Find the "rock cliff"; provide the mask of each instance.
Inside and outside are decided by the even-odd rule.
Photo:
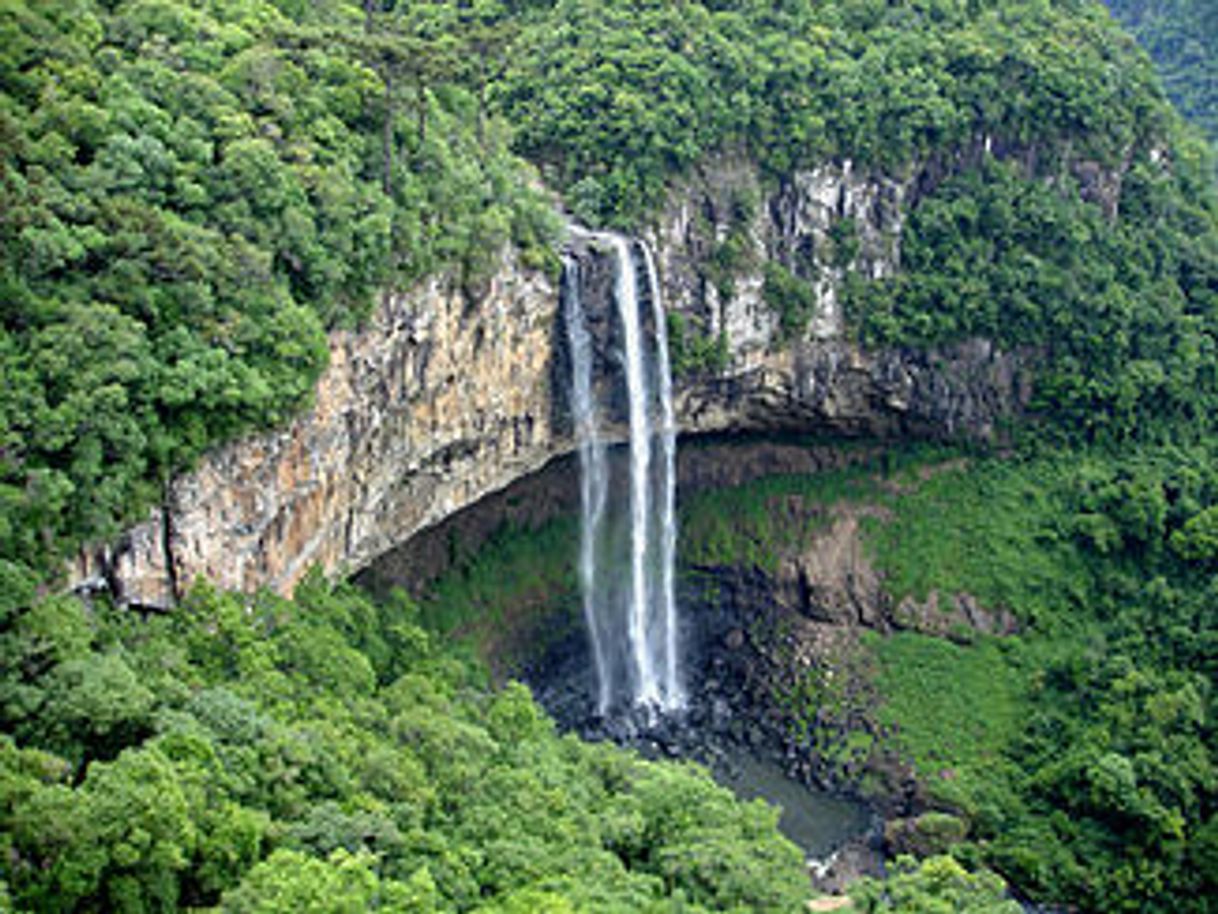
[[[774,186],[767,186],[746,162],[725,158],[709,164],[679,187],[651,239],[659,251],[667,305],[706,337],[725,337],[729,355],[725,371],[695,372],[680,384],[678,407],[684,430],[793,430],[823,428],[846,434],[992,437],[996,422],[1026,406],[1030,394],[1029,377],[1018,354],[999,352],[985,340],[973,340],[937,351],[904,349],[867,352],[848,341],[839,295],[847,272],[876,280],[899,269],[901,233],[910,199],[927,185],[925,168],[902,178],[857,170],[849,161],[795,174]],[[785,339],[777,308],[766,299],[766,267],[776,265],[812,289],[815,305],[804,333]]]
[[[224,588],[251,590],[263,585],[287,593],[313,563],[331,572],[354,571],[395,544],[537,467],[570,445],[555,429],[552,372],[558,294],[550,279],[507,258],[478,302],[438,278],[408,294],[386,295],[368,325],[360,331],[338,331],[330,336],[330,364],[319,381],[312,406],[283,430],[246,438],[215,450],[171,483],[161,509],[113,544],[81,553],[72,572],[77,586],[106,586],[123,602],[156,608],[172,605],[180,589],[202,574]]]
[[[356,572],[386,550],[572,449],[563,385],[565,359],[557,283],[505,256],[494,279],[476,301],[439,278],[407,293],[387,295],[367,328],[331,334],[330,359],[310,409],[285,428],[220,447],[173,481],[158,512],[114,543],[83,551],[71,571],[73,587],[106,587],[124,603],[165,608],[200,574],[227,588],[289,590],[313,563],[331,572]],[[666,304],[704,337],[724,337],[727,351],[723,364],[679,378],[676,403],[682,433],[795,430],[871,436],[908,435],[991,437],[998,422],[1026,404],[1029,387],[1019,359],[978,339],[943,351],[862,351],[845,339],[838,291],[848,270],[877,278],[898,268],[904,208],[915,181],[857,172],[848,162],[794,175],[777,186],[765,185],[747,163],[723,158],[678,186],[649,240],[656,251]],[[766,264],[776,263],[813,289],[815,307],[803,335],[787,336],[765,294]],[[607,278],[600,308],[609,310]]]

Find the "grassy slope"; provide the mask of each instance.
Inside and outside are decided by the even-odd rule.
[[[575,517],[562,517],[530,529],[506,527],[497,532],[487,543],[461,560],[430,587],[421,599],[422,622],[431,630],[463,642],[498,674],[534,654],[576,622],[579,602],[575,565],[578,531]]]

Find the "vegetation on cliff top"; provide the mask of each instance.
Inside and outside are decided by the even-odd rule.
[[[1190,182],[1197,165],[1146,60],[1097,4],[1081,0],[962,3],[950,0],[804,2],[609,0],[399,3],[137,0],[46,5],[13,0],[0,9],[0,292],[4,300],[0,356],[0,555],[48,572],[81,539],[106,537],[159,497],[167,480],[207,447],[254,427],[280,423],[304,403],[326,358],[324,328],[352,325],[368,315],[375,291],[443,271],[474,292],[507,240],[536,253],[550,240],[554,216],[529,184],[528,157],[582,217],[595,222],[633,222],[662,203],[666,182],[704,156],[728,148],[745,150],[773,179],[834,157],[897,172],[984,144],[1038,164],[999,183],[1010,218],[1024,218],[1018,195],[1055,214],[1048,227],[1070,242],[1048,257],[1042,240],[1010,239],[1011,226],[968,220],[950,187],[927,204],[914,236],[942,215],[959,227],[930,238],[909,276],[856,295],[867,306],[856,322],[867,340],[920,344],[984,331],[1031,347],[1055,343],[1043,404],[1070,422],[1107,408],[1141,418],[1191,385],[1210,390],[1190,353],[1208,359],[1213,335],[1214,217]],[[1068,173],[1078,162],[1129,174],[1114,225],[1074,204],[1068,180],[1055,204],[1027,180]],[[681,364],[722,365],[724,340],[702,343],[691,327]],[[1076,366],[1095,351],[1117,340],[1092,391]],[[984,245],[999,246],[978,276],[961,277],[954,264]],[[797,337],[808,315],[796,307],[784,332]],[[1173,346],[1185,356],[1170,363],[1156,352]],[[1084,281],[1057,281],[1078,268]],[[991,173],[961,179],[989,185]]]
[[[996,143],[1057,150],[1069,144],[1077,155],[1110,164],[1165,135],[1171,119],[1147,62],[1098,4],[1077,0],[963,3],[955,0],[913,0],[909,2],[721,0],[675,4],[658,0],[563,0],[525,25],[495,97],[518,128],[516,146],[564,190],[580,215],[597,220],[632,218],[658,204],[668,176],[725,147],[743,147],[775,178],[837,158],[892,171],[990,136]]]
[[[529,170],[508,151],[506,125],[486,116],[458,66],[464,45],[476,40],[476,24],[437,4],[435,22],[416,24],[457,39],[441,62],[453,69],[423,83],[406,72],[420,62],[395,11],[353,3],[190,3],[165,0],[112,3],[83,0],[51,4],[13,0],[0,7],[0,463],[0,555],[49,570],[75,539],[107,536],[159,497],[164,480],[208,446],[251,428],[281,423],[305,402],[327,357],[325,328],[354,325],[370,314],[375,294],[444,269],[473,290],[494,267],[507,240],[526,251],[549,242],[554,219],[548,203],[528,187]]]

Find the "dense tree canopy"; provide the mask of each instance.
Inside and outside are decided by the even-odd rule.
[[[1182,112],[1201,127],[1211,142],[1218,142],[1218,8],[1206,0],[1105,0],[1113,15],[1128,28],[1154,59],[1167,93]]]
[[[4,886],[19,911],[163,911],[213,905],[226,912],[534,912],[795,911],[807,891],[798,850],[775,832],[776,812],[759,801],[741,805],[699,769],[647,763],[620,749],[560,737],[522,686],[488,692],[476,669],[444,652],[414,623],[415,609],[403,596],[377,607],[350,587],[332,588],[314,575],[299,588],[295,602],[196,591],[173,616],[143,620],[119,611],[88,612],[75,600],[55,599],[3,617],[3,671],[0,688],[0,848]]]
[[[862,910],[1009,910],[998,881],[961,865],[988,864],[1036,896],[1092,910],[1203,909],[1216,890],[1213,615],[1218,545],[1213,416],[1218,415],[1218,247],[1210,152],[1173,114],[1145,57],[1092,0],[432,0],[3,0],[0,4],[0,853],[0,906],[42,911],[294,910],[479,911],[791,911],[804,901],[803,865],[763,806],[738,804],[700,773],[559,737],[522,688],[487,689],[481,671],[440,648],[403,597],[379,605],[312,576],[292,601],[195,591],[173,616],[146,618],[40,594],[75,544],[110,535],[162,496],[167,481],[207,447],[300,410],[327,358],[325,331],[365,321],[381,292],[437,275],[473,293],[511,242],[530,266],[546,267],[557,221],[529,162],[585,221],[636,227],[656,213],[672,180],[714,152],[749,156],[770,183],[831,159],[917,181],[901,242],[901,270],[879,281],[846,280],[850,327],[864,345],[927,347],[978,336],[1026,354],[1038,372],[1032,407],[1059,442],[1126,447],[1128,454],[1066,451],[1058,463],[979,472],[920,514],[893,514],[891,543],[874,534],[890,586],[966,588],[1019,615],[1026,638],[974,648],[895,637],[874,648],[891,714],[914,765],[951,761],[960,777],[934,797],[972,830],[953,856],[900,865],[886,887],[866,882],[855,895]],[[1213,134],[1211,12],[1202,2],[1112,2],[1164,67],[1167,92]],[[805,275],[771,264],[765,277],[785,345],[803,335],[814,305]],[[705,340],[674,320],[678,362],[723,367],[729,340]],[[943,736],[943,708],[967,714],[982,691],[1001,712],[957,742]],[[570,587],[569,554],[519,547],[568,564],[518,580]],[[475,609],[483,610],[511,583],[484,573]],[[739,547],[746,522],[734,514],[714,554]],[[763,504],[752,515],[770,536],[792,536]],[[749,562],[765,568],[766,537],[749,538]],[[1190,449],[1141,452],[1148,442],[1188,442]],[[712,279],[730,295],[732,257]]]
[[[985,137],[1010,144],[1055,149],[1071,143],[1074,153],[1113,163],[1163,132],[1168,117],[1149,66],[1098,5],[1087,2],[962,2],[943,0],[877,3],[870,0],[674,3],[650,0],[560,0],[549,15],[526,27],[498,93],[499,104],[518,126],[517,149],[541,164],[546,175],[567,190],[573,207],[588,219],[630,219],[657,203],[666,176],[721,148],[743,146],[775,176],[835,158],[893,170]]]
[[[463,35],[389,5],[274,3],[95,2],[29,3],[13,0],[0,9],[0,370],[0,554],[45,562],[52,541],[112,533],[118,520],[155,498],[164,479],[207,446],[248,428],[281,422],[304,402],[327,356],[323,330],[365,319],[378,291],[446,268],[460,281],[476,285],[509,239],[526,249],[547,242],[551,216],[527,183],[527,170],[505,149],[505,127],[480,113],[476,99],[446,68],[458,60]]]

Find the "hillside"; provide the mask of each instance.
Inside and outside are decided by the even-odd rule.
[[[793,750],[816,776],[895,807],[890,761],[916,785],[888,846],[928,858],[854,891],[858,911],[1010,910],[999,875],[1032,900],[1085,910],[1211,911],[1218,872],[1214,715],[1215,418],[1218,414],[1218,213],[1211,152],[1167,100],[1212,130],[1204,5],[1113,5],[1164,68],[1163,80],[1100,3],[1089,0],[683,0],[326,0],[9,0],[0,6],[0,855],[0,906],[32,911],[792,911],[807,900],[806,869],[765,808],[737,802],[697,770],[563,737],[520,687],[495,688],[458,640],[483,637],[522,590],[534,610],[570,611],[569,527],[521,533],[504,558],[444,545],[451,572],[422,604],[326,582],[288,546],[363,536],[361,560],[511,479],[566,449],[564,401],[548,386],[562,355],[554,327],[564,219],[649,238],[664,271],[678,395],[718,421],[699,428],[827,438],[842,453],[867,436],[888,455],[866,474],[747,484],[683,503],[687,573],[771,585],[840,503],[875,508],[858,541],[881,578],[873,621],[844,624],[857,651],[798,669],[769,652],[767,709],[781,708]],[[247,508],[283,539],[230,558],[250,592],[286,566],[297,597],[227,592],[174,575],[184,489],[245,537]],[[112,565],[89,581],[90,602],[62,592],[69,561],[101,553],[158,507],[146,538],[165,561],[171,599],[127,608]],[[959,593],[1015,620],[1003,636],[903,621],[893,607]],[[908,438],[967,439],[950,473],[929,469]],[[318,466],[365,499],[334,523]],[[870,701],[856,708],[825,683],[856,670]],[[696,605],[716,607],[713,581]]]
[[[1107,4],[1115,16],[1142,44],[1155,62],[1168,96],[1184,115],[1197,124],[1212,143],[1218,141],[1218,42],[1218,10],[1203,0],[1108,0]]]
[[[855,323],[868,342],[922,343],[967,334],[995,335],[1008,345],[1069,341],[1053,367],[1053,398],[1068,411],[1139,409],[1137,402],[1199,391],[1197,417],[1209,388],[1192,367],[1164,359],[1155,339],[1188,338],[1176,351],[1204,352],[1212,314],[1213,211],[1202,153],[1182,138],[1146,64],[1095,4],[838,4],[484,3],[362,10],[353,4],[310,6],[255,0],[240,4],[124,3],[112,7],[83,0],[68,6],[8,4],[3,12],[2,110],[4,283],[3,554],[47,573],[76,541],[111,536],[204,449],[253,427],[281,423],[304,403],[325,360],[323,329],[360,323],[381,288],[401,288],[439,270],[471,290],[489,278],[499,245],[511,240],[541,264],[556,222],[528,179],[527,157],[583,220],[637,225],[660,207],[668,182],[714,151],[743,147],[772,181],[829,159],[898,174],[924,166],[931,177],[978,144],[1016,167],[990,215],[929,238],[925,269],[936,276],[975,250],[994,264],[982,286],[910,275],[894,288],[856,293],[867,304]],[[1079,391],[1078,360],[1095,358],[1096,339],[1109,358],[1098,391]],[[776,273],[771,299],[802,331],[799,285],[786,292]],[[1121,205],[1114,225],[1072,202],[1076,190],[1103,209]],[[1057,226],[1021,239],[1016,228],[1036,218]],[[741,267],[729,244],[715,254],[727,274]],[[1058,316],[1045,311],[1042,295],[1061,301]],[[1150,300],[1174,303],[1140,315]],[[1065,283],[1058,270],[1086,276]]]

